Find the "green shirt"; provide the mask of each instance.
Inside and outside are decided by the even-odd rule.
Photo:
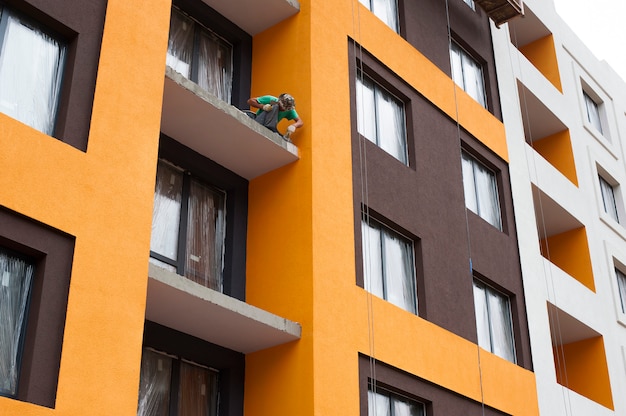
[[[278,115],[278,122],[284,118],[291,120],[299,118],[299,117],[295,109],[290,109],[292,110],[282,111],[279,110]],[[266,95],[257,98],[257,101],[262,105],[274,103],[278,101],[278,98],[270,95]],[[259,114],[264,110],[259,108],[255,114]]]

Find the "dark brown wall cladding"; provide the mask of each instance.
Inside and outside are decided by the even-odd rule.
[[[220,387],[219,410],[218,414],[228,416],[243,416],[244,383],[245,375],[245,358],[244,354],[215,345],[195,337],[174,330],[150,321],[145,321],[143,345],[158,350],[198,364],[213,368],[219,371],[219,381]]]
[[[87,150],[87,144],[92,113],[95,85],[103,31],[107,0],[0,0],[9,6],[56,32],[68,43],[68,53],[61,94],[59,109],[54,136],[64,142],[83,151]]]
[[[511,296],[513,313],[518,364],[526,368],[531,368],[528,334],[507,164],[466,132],[458,129],[456,123],[398,78],[364,50],[359,52],[364,71],[391,91],[399,91],[405,101],[409,146],[409,166],[404,165],[386,152],[357,133],[356,115],[352,125],[355,239],[357,284],[363,286],[361,239],[361,208],[366,208],[375,218],[408,235],[416,236],[416,273],[420,316],[473,342],[477,342],[470,251],[474,271],[484,277],[485,281]],[[461,147],[498,173],[498,185],[504,232],[500,231],[470,211],[466,213],[461,165]],[[351,79],[357,76],[356,66],[361,65],[354,54],[354,47],[350,44]],[[351,94],[352,114],[356,114],[355,87],[352,81]],[[365,172],[367,172],[367,186],[363,187]]]
[[[501,112],[495,70],[495,64],[491,39],[489,20],[486,14],[477,6],[475,12],[461,0],[423,0],[421,1],[404,1],[401,15],[404,21],[403,35],[407,41],[447,74],[451,74],[448,38],[448,14],[452,38],[476,59],[483,64],[489,109],[496,117],[501,118]]]
[[[431,415],[495,416],[506,416],[506,414],[489,407],[484,406],[484,414],[482,404],[433,384],[376,360],[373,367],[368,356],[359,355],[359,380],[360,402],[360,416],[368,416],[367,408],[368,404],[367,395],[369,383],[375,381],[375,385],[422,403],[426,404],[426,414]],[[464,377],[461,373],[458,377]]]
[[[35,273],[27,318],[27,324],[19,376],[17,399],[52,408],[55,403],[69,288],[75,239],[71,236],[13,212],[0,206],[0,246],[22,254],[34,260],[35,264]]]

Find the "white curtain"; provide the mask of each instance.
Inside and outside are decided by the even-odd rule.
[[[56,40],[6,9],[0,9],[0,38],[3,42],[0,46],[0,111],[48,135],[53,135],[57,110],[66,52],[65,47]]]
[[[489,314],[487,304],[487,296],[485,286],[474,281],[473,291],[474,293],[474,299],[475,313],[477,329],[478,345],[484,349],[492,352],[489,319]]]
[[[397,33],[399,33],[398,8],[397,4],[397,0],[371,0],[372,4],[371,11],[388,26]]]
[[[590,124],[596,128],[601,134],[603,133],[601,120],[600,115],[599,106],[587,93],[583,92],[585,102],[587,117]]]
[[[374,85],[372,81],[361,75],[357,77],[356,99],[357,97],[357,120],[358,132],[373,143],[377,143],[376,115],[375,102]]]
[[[0,392],[9,395],[16,395],[17,387],[19,364],[20,345],[25,332],[25,327],[27,311],[27,305],[34,273],[34,265],[15,257],[0,249]]]
[[[614,188],[603,178],[599,176],[599,179],[603,204],[605,212],[611,216],[614,220],[619,221],[618,213],[615,199]]]
[[[382,238],[380,230],[369,226],[366,221],[362,221],[362,246],[364,266],[364,285],[366,290],[378,297],[384,298],[382,251]]]
[[[497,187],[496,179],[494,173],[465,152],[462,152],[462,168],[464,192],[466,207],[497,228],[501,230],[501,217]]]
[[[512,362],[516,362],[512,323],[509,298],[478,281],[474,281],[474,297],[476,317],[478,342],[481,347],[499,356]]]
[[[458,45],[452,41],[450,52],[452,76],[453,80],[469,95],[486,108],[486,99],[483,73],[482,66]]]
[[[225,195],[192,179],[188,207],[188,218],[186,248],[186,260],[185,275],[190,279],[205,286],[221,292],[224,288],[222,283],[225,231]]]
[[[177,256],[180,221],[182,191],[183,173],[178,169],[160,160],[157,167],[156,187],[154,199],[151,241],[151,251],[152,251],[172,260],[177,261]]]
[[[388,396],[380,394],[371,390],[368,390],[368,416],[391,416],[391,412],[390,399]]]
[[[144,348],[142,357],[140,375],[139,399],[138,404],[137,416],[169,416],[169,411],[170,387],[171,380],[172,358],[155,352],[149,349]]]
[[[423,403],[416,402],[396,395],[388,394],[385,390],[373,392],[371,385],[368,394],[368,416],[425,416],[425,411]]]
[[[620,295],[621,307],[623,313],[626,313],[626,275],[616,268],[615,271],[617,279],[619,294]]]

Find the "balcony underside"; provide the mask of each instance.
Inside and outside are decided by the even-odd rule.
[[[297,13],[300,9],[299,2],[295,0],[231,0],[227,1],[221,0],[202,0],[208,5],[225,17],[236,24],[245,31],[253,36],[267,29]]]

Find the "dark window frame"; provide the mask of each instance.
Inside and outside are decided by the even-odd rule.
[[[167,136],[161,134],[159,145],[159,157],[175,165],[187,170],[204,182],[226,193],[226,231],[224,245],[223,284],[223,293],[245,302],[246,258],[248,195],[248,181],[238,175]]]
[[[188,0],[174,0],[173,5],[205,27],[232,45],[232,58],[233,70],[231,98],[231,104],[239,108],[247,108],[247,101],[250,97],[252,68],[252,36],[227,19],[202,1]]]
[[[51,408],[55,407],[56,396],[68,298],[75,241],[74,237],[0,206],[0,223],[4,225],[0,231],[0,245],[6,249],[35,260],[35,268],[27,315],[27,321],[22,352],[16,399]]]
[[[59,36],[66,44],[67,49],[65,65],[60,92],[53,137],[82,151],[87,150],[94,99],[96,79],[102,41],[107,0],[95,0],[88,2],[77,2],[70,0],[56,0],[52,2],[41,0],[0,0],[0,5],[6,6],[40,25],[48,31]]]

